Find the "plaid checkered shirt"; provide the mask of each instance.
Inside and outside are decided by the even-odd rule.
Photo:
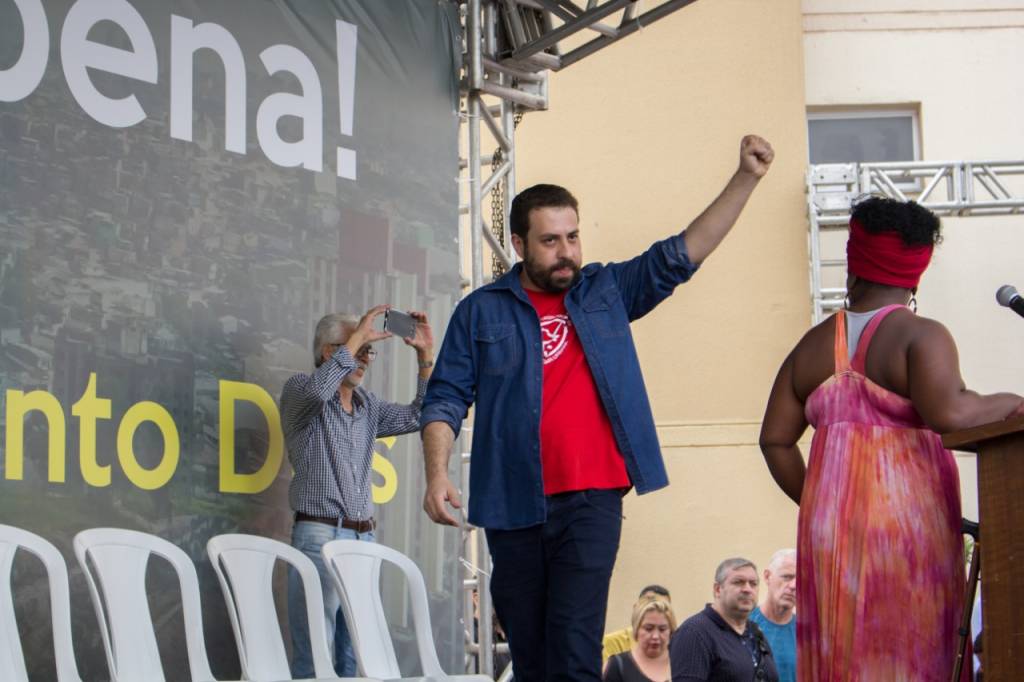
[[[361,387],[355,388],[351,414],[343,410],[338,394],[338,387],[345,376],[356,368],[357,363],[344,345],[311,374],[298,374],[290,378],[283,388],[280,402],[284,433],[289,457],[294,473],[289,492],[290,505],[296,511],[315,516],[365,520],[373,515],[370,478],[375,438],[416,432],[419,428],[420,410],[427,382],[418,378],[416,396],[411,404],[389,403]]]

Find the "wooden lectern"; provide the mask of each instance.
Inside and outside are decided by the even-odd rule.
[[[983,644],[982,657],[985,682],[1018,681],[1024,678],[1024,416],[943,435],[943,445],[950,449],[977,452],[979,516],[979,541],[981,549],[981,583],[983,606]]]

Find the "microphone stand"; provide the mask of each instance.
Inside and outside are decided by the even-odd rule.
[[[951,680],[953,682],[960,682],[967,645],[970,635],[971,616],[980,574],[980,557],[979,524],[962,518],[962,533],[969,535],[974,539],[970,564],[970,570],[965,592],[965,598],[963,606],[963,613],[959,630],[958,648]]]

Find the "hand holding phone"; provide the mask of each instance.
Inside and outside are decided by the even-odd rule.
[[[383,329],[401,338],[406,339],[415,338],[417,327],[417,320],[413,316],[397,310],[389,309],[384,314],[384,318]]]

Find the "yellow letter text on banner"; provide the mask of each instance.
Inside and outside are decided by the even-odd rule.
[[[134,485],[145,490],[155,490],[166,484],[174,474],[180,457],[180,443],[178,431],[169,412],[159,404],[148,401],[143,401],[133,405],[124,415],[119,426],[117,436],[117,449],[119,462],[127,477]],[[137,461],[133,447],[133,438],[138,427],[145,421],[153,422],[160,429],[164,442],[164,450],[159,464],[154,469],[144,469]]]
[[[272,397],[260,386],[248,383],[221,380],[219,384],[219,443],[220,463],[219,488],[220,492],[257,494],[270,486],[278,475],[283,459],[283,436],[278,409]],[[235,403],[241,400],[250,402],[260,409],[267,423],[268,435],[268,446],[266,458],[259,470],[250,474],[238,473],[235,466]]]
[[[38,410],[45,415],[48,425],[48,481],[55,483],[65,483],[65,419],[63,411],[57,399],[50,393],[40,390],[33,391],[27,394],[19,390],[8,389],[6,393],[6,446],[5,477],[10,480],[23,480],[24,440],[24,417],[29,411]]]
[[[397,472],[392,463],[379,453],[374,451],[371,466],[372,470],[381,476],[385,480],[381,486],[372,483],[372,499],[375,504],[384,504],[394,498],[398,488]],[[393,436],[377,439],[377,443],[383,443],[389,451],[393,448],[398,439]]]
[[[111,466],[98,464],[96,449],[97,434],[96,427],[97,419],[111,419],[111,400],[97,397],[97,378],[95,373],[90,373],[88,384],[81,397],[72,407],[72,415],[79,418],[80,447],[79,456],[83,479],[90,485],[96,487],[105,487],[111,484]]]

